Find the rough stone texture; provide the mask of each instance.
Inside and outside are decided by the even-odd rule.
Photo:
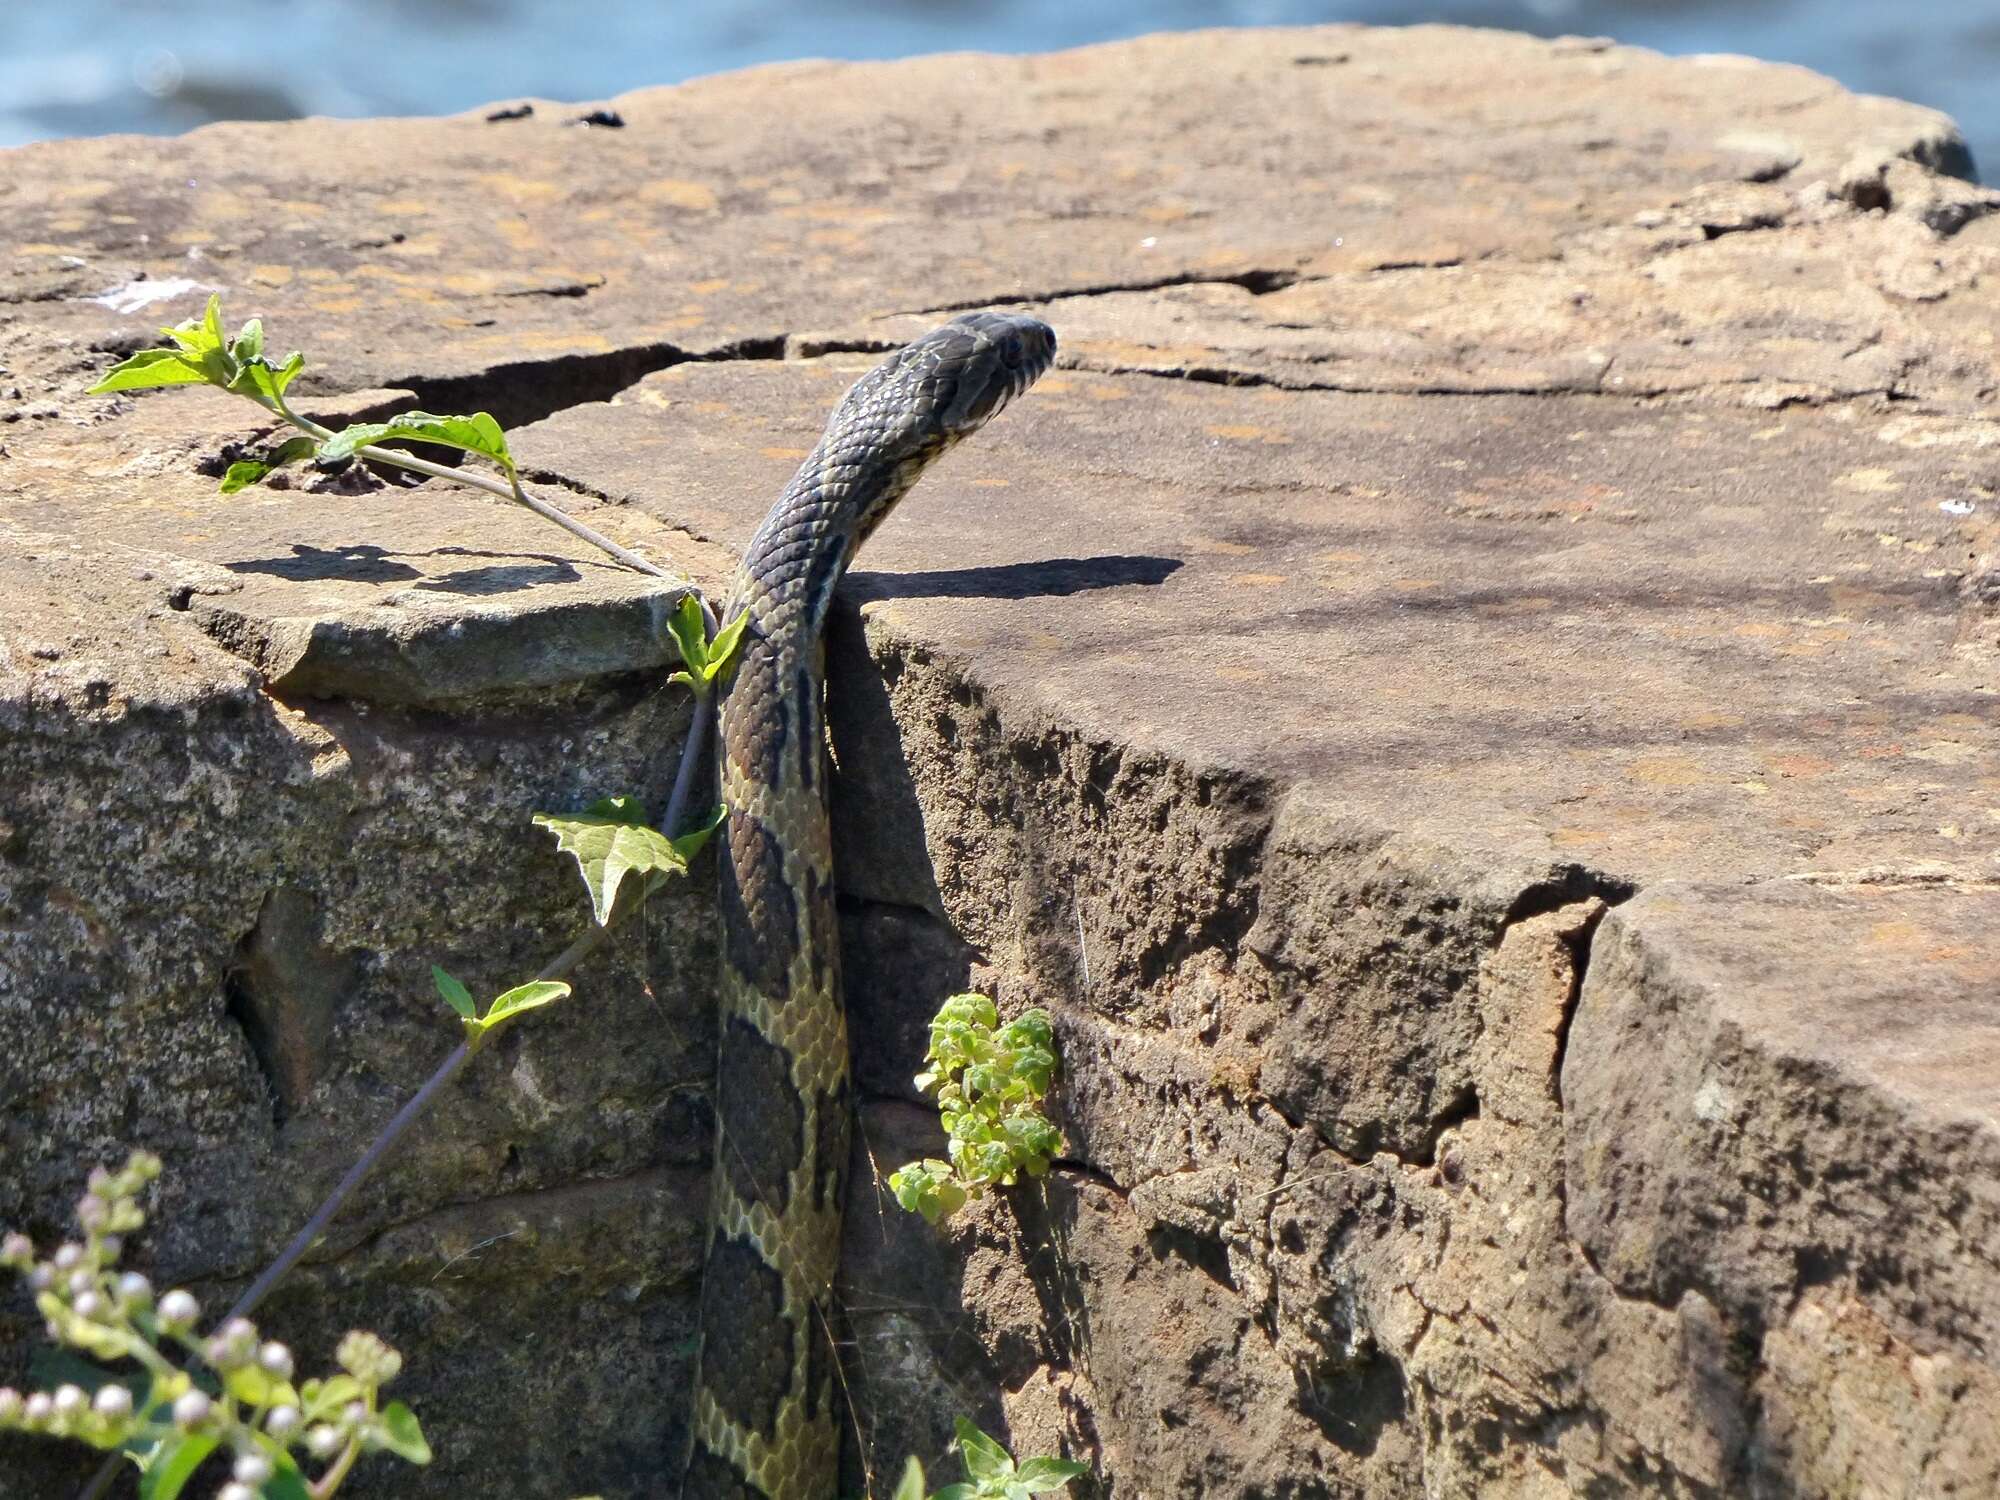
[[[424,963],[496,986],[559,944],[578,904],[525,815],[615,789],[661,796],[685,715],[652,687],[672,585],[637,585],[514,509],[365,475],[219,501],[212,478],[250,435],[239,407],[199,392],[85,403],[92,372],[218,288],[309,354],[326,414],[483,405],[516,424],[515,450],[590,520],[712,589],[867,354],[964,305],[1019,302],[1056,323],[1065,367],[930,480],[872,543],[830,645],[844,935],[865,1107],[846,1250],[856,1482],[942,1450],[953,1414],[1092,1459],[1110,1496],[1987,1495],[2000,1486],[2000,942],[2000,196],[1973,184],[1948,121],[1787,68],[1449,30],[1317,29],[1169,37],[1057,56],[767,69],[619,99],[623,131],[464,120],[214,128],[174,142],[90,141],[12,152],[0,188],[13,253],[0,292],[0,935],[0,1218],[50,1228],[88,1161],[143,1138],[175,1162],[152,1260],[221,1294],[266,1255],[446,1043]],[[396,1494],[466,1493],[535,1473],[540,1492],[653,1495],[679,1438],[703,1147],[709,906],[696,885],[472,1075],[273,1312],[308,1350],[368,1320],[405,1345],[441,1462]],[[982,1204],[940,1239],[887,1207],[878,1176],[936,1143],[908,1085],[935,1000],[970,981],[1058,1017],[1070,1159],[1044,1189]],[[180,279],[202,284],[136,314],[88,298]],[[0,1476],[50,1473],[9,1443]]]

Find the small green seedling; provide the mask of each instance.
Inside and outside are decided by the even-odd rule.
[[[740,648],[748,617],[743,613],[717,631],[712,641],[707,637],[699,599],[691,593],[683,596],[667,622],[686,668],[670,674],[669,682],[685,684],[701,699],[708,695],[717,679],[729,666]]]
[[[9,1234],[0,1243],[0,1263],[25,1278],[60,1350],[36,1361],[61,1379],[53,1390],[27,1393],[0,1387],[0,1428],[79,1441],[126,1458],[139,1470],[139,1500],[176,1500],[198,1473],[230,1472],[216,1500],[328,1500],[364,1453],[386,1452],[421,1466],[433,1456],[416,1417],[402,1402],[380,1403],[379,1392],[401,1370],[401,1356],[371,1332],[349,1332],[335,1351],[340,1373],[294,1383],[294,1356],[245,1318],[231,1318],[207,1338],[197,1334],[200,1309],[192,1294],[176,1288],[156,1298],[146,1276],[116,1269],[125,1236],[145,1225],[136,1197],[162,1170],[157,1156],[135,1151],[119,1172],[96,1168],[76,1209],[83,1235],[41,1259],[25,1235]],[[305,1465],[325,1465],[318,1477],[308,1479]]]
[[[302,430],[257,458],[232,462],[222,478],[220,492],[231,495],[260,482],[280,468],[307,459],[328,467],[359,455],[435,472],[436,468],[381,448],[389,442],[426,442],[455,448],[490,459],[506,476],[505,492],[521,499],[517,466],[498,421],[485,411],[458,417],[410,411],[380,422],[353,424],[335,433],[296,414],[286,401],[286,390],[306,366],[303,355],[296,351],[274,366],[264,355],[262,320],[250,318],[232,340],[223,333],[220,296],[211,296],[203,316],[163,330],[172,345],[140,350],[110,370],[88,393],[103,394],[185,384],[206,384],[243,396]]]
[[[431,968],[433,982],[440,995],[460,1017],[470,1046],[477,1050],[501,1025],[527,1012],[549,1004],[571,994],[571,985],[560,981],[536,980],[513,987],[496,997],[488,1006],[484,1015],[480,1015],[472,994],[465,985],[434,963]]]
[[[1057,1064],[1052,1029],[1046,1012],[1031,1009],[1001,1027],[993,1001],[979,994],[961,994],[946,1001],[932,1021],[927,1070],[914,1079],[919,1088],[937,1097],[941,1122],[949,1137],[948,1160],[926,1159],[899,1169],[888,1179],[900,1205],[934,1223],[996,1185],[1013,1185],[1021,1174],[1042,1177],[1062,1145],[1061,1134],[1041,1110]]]
[[[1033,1495],[1065,1491],[1070,1481],[1089,1472],[1087,1464],[1047,1457],[1030,1458],[1017,1465],[1003,1446],[962,1416],[956,1420],[956,1442],[968,1478],[927,1495],[923,1470],[916,1458],[909,1459],[891,1500],[1028,1500]]]

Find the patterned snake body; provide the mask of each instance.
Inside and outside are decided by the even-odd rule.
[[[720,707],[720,771],[729,817],[720,891],[724,926],[714,1172],[686,1500],[830,1500],[836,1487],[839,1441],[829,1299],[837,1264],[851,1105],[829,822],[826,809],[822,634],[836,586],[863,541],[935,458],[985,423],[1050,367],[1056,342],[1047,326],[1026,316],[974,312],[955,319],[896,353],[857,382],[748,548],[724,620],[749,615],[743,647]]]

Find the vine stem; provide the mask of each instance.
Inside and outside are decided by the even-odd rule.
[[[463,1040],[441,1062],[428,1080],[405,1102],[284,1249],[236,1300],[222,1321],[247,1316],[262,1303],[316,1243],[352,1196],[454,1079],[476,1050]],[[474,487],[514,500],[631,567],[656,577],[671,578],[669,573],[524,490],[510,472],[508,482],[369,445],[356,450],[360,456]],[[605,942],[610,933],[671,877],[656,870],[649,873],[635,896],[622,892],[603,926],[589,927],[533,976],[536,981],[565,977]],[[666,808],[659,825],[670,833],[680,825],[692,791],[694,776],[716,719],[713,689],[700,692]],[[112,1453],[78,1494],[75,1500],[101,1500],[121,1468],[123,1454]],[[292,412],[281,400],[266,409],[322,440],[332,432]],[[705,634],[713,638],[718,622],[707,601],[699,599]]]

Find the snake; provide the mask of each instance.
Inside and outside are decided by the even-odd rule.
[[[833,1500],[841,1448],[831,1301],[838,1259],[853,1096],[842,998],[828,788],[823,635],[838,584],[862,544],[929,466],[1031,386],[1054,363],[1055,334],[1037,318],[1010,312],[963,313],[896,351],[861,378],[841,399],[821,436],[750,542],[733,582],[722,624],[747,616],[740,649],[719,696],[718,767],[727,820],[719,866],[722,928],[712,1184],[683,1500]]]

